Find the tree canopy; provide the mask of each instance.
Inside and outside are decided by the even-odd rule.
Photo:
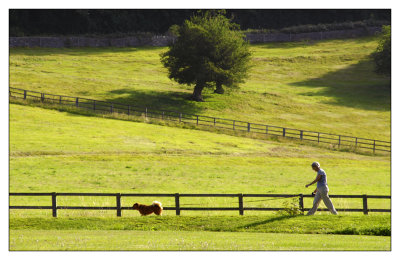
[[[247,75],[250,59],[250,53],[248,44],[244,39],[244,35],[237,24],[232,23],[230,19],[226,18],[223,11],[214,12],[206,11],[192,17],[184,22],[176,31],[177,37],[175,41],[169,46],[169,50],[161,55],[161,61],[168,70],[168,77],[182,84],[195,85],[192,99],[196,101],[203,101],[202,92],[205,87],[216,87],[218,93],[223,93],[222,86],[231,87],[239,83],[243,82]]]
[[[378,46],[376,50],[372,55],[375,63],[375,71],[379,74],[381,74],[389,76],[391,75],[391,27],[389,26],[383,26],[382,29],[381,39],[380,40]]]

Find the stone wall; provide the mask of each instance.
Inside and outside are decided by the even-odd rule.
[[[125,47],[148,46],[167,46],[169,42],[174,40],[174,37],[170,36],[133,36],[129,37],[116,38],[106,37],[103,38],[99,37],[9,37],[9,47],[47,47],[52,48],[75,47]],[[339,39],[344,38],[353,38],[374,35],[380,32],[381,28],[379,27],[370,27],[368,28],[360,28],[349,30],[342,30],[318,32],[302,33],[295,34],[285,33],[255,34],[247,34],[246,37],[250,43],[283,42],[310,40]]]
[[[255,43],[278,42],[290,42],[294,41],[315,40],[336,39],[351,38],[355,38],[359,37],[375,35],[381,31],[381,27],[369,27],[367,28],[360,28],[349,30],[344,30],[326,31],[320,32],[300,33],[296,34],[284,33],[262,34],[247,34],[247,38],[250,43]]]

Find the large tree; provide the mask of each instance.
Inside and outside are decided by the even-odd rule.
[[[375,71],[379,74],[381,74],[389,76],[391,75],[391,27],[389,26],[383,26],[382,28],[382,32],[380,40],[378,46],[376,50],[372,55],[374,59],[375,65]]]
[[[250,54],[248,42],[244,40],[244,35],[237,24],[232,23],[230,19],[226,18],[223,11],[208,11],[201,12],[187,20],[175,30],[176,40],[170,44],[169,49],[165,53],[161,54],[161,60],[163,64],[168,70],[168,77],[174,80],[181,84],[194,85],[194,90],[191,99],[197,101],[203,101],[202,92],[205,87],[215,87],[217,93],[223,93],[223,85],[227,87],[232,87],[244,81],[248,75],[248,71],[250,62]]]

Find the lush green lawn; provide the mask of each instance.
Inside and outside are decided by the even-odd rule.
[[[55,218],[10,218],[10,250],[17,250],[378,250],[390,250],[390,215],[360,216],[296,216],[298,217],[276,214],[272,216],[232,216],[228,217],[218,216],[207,217],[167,216],[134,217],[86,218],[82,217],[76,218],[63,217]]]
[[[373,74],[373,66],[369,56],[377,46],[377,38],[363,38],[361,39],[333,40],[317,42],[277,43],[252,45],[253,65],[248,81],[242,85],[240,90],[223,95],[213,94],[211,90],[204,94],[207,102],[198,103],[187,100],[192,91],[192,87],[182,86],[168,79],[166,72],[159,60],[159,54],[167,49],[158,47],[124,48],[38,49],[14,48],[10,49],[10,86],[15,87],[57,94],[78,96],[151,107],[182,111],[192,113],[302,129],[379,139],[390,140],[390,79]]]
[[[55,250],[72,250],[76,251],[85,250],[107,251],[116,250],[122,251],[131,250],[138,251],[147,250],[161,250],[188,251],[199,250],[203,251],[212,250],[234,251],[261,250],[267,251],[284,250],[298,250],[302,251],[309,250],[315,250],[319,251],[332,250],[344,251],[348,250],[377,251],[387,251],[391,250],[390,237],[342,235],[288,234],[255,233],[239,232],[210,232],[182,231],[178,232],[168,231],[90,230],[55,230],[10,230],[10,250],[16,250],[20,251],[27,250],[31,251],[42,250],[50,251]]]
[[[29,229],[30,230],[127,230],[150,231],[192,231],[237,232],[278,233],[319,234],[375,235],[378,236],[390,236],[391,231],[390,220],[390,214],[373,214],[368,216],[359,214],[345,215],[340,215],[336,216],[327,214],[311,216],[301,215],[290,215],[280,212],[267,215],[246,216],[220,216],[164,216],[158,216],[152,215],[141,218],[136,210],[130,216],[116,217],[115,215],[111,217],[69,217],[63,216],[55,218],[51,217],[29,217],[23,216],[10,219],[10,229],[15,230]]]

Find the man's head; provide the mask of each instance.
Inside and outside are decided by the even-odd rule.
[[[314,171],[318,171],[320,168],[320,164],[317,162],[313,162],[311,166]]]

